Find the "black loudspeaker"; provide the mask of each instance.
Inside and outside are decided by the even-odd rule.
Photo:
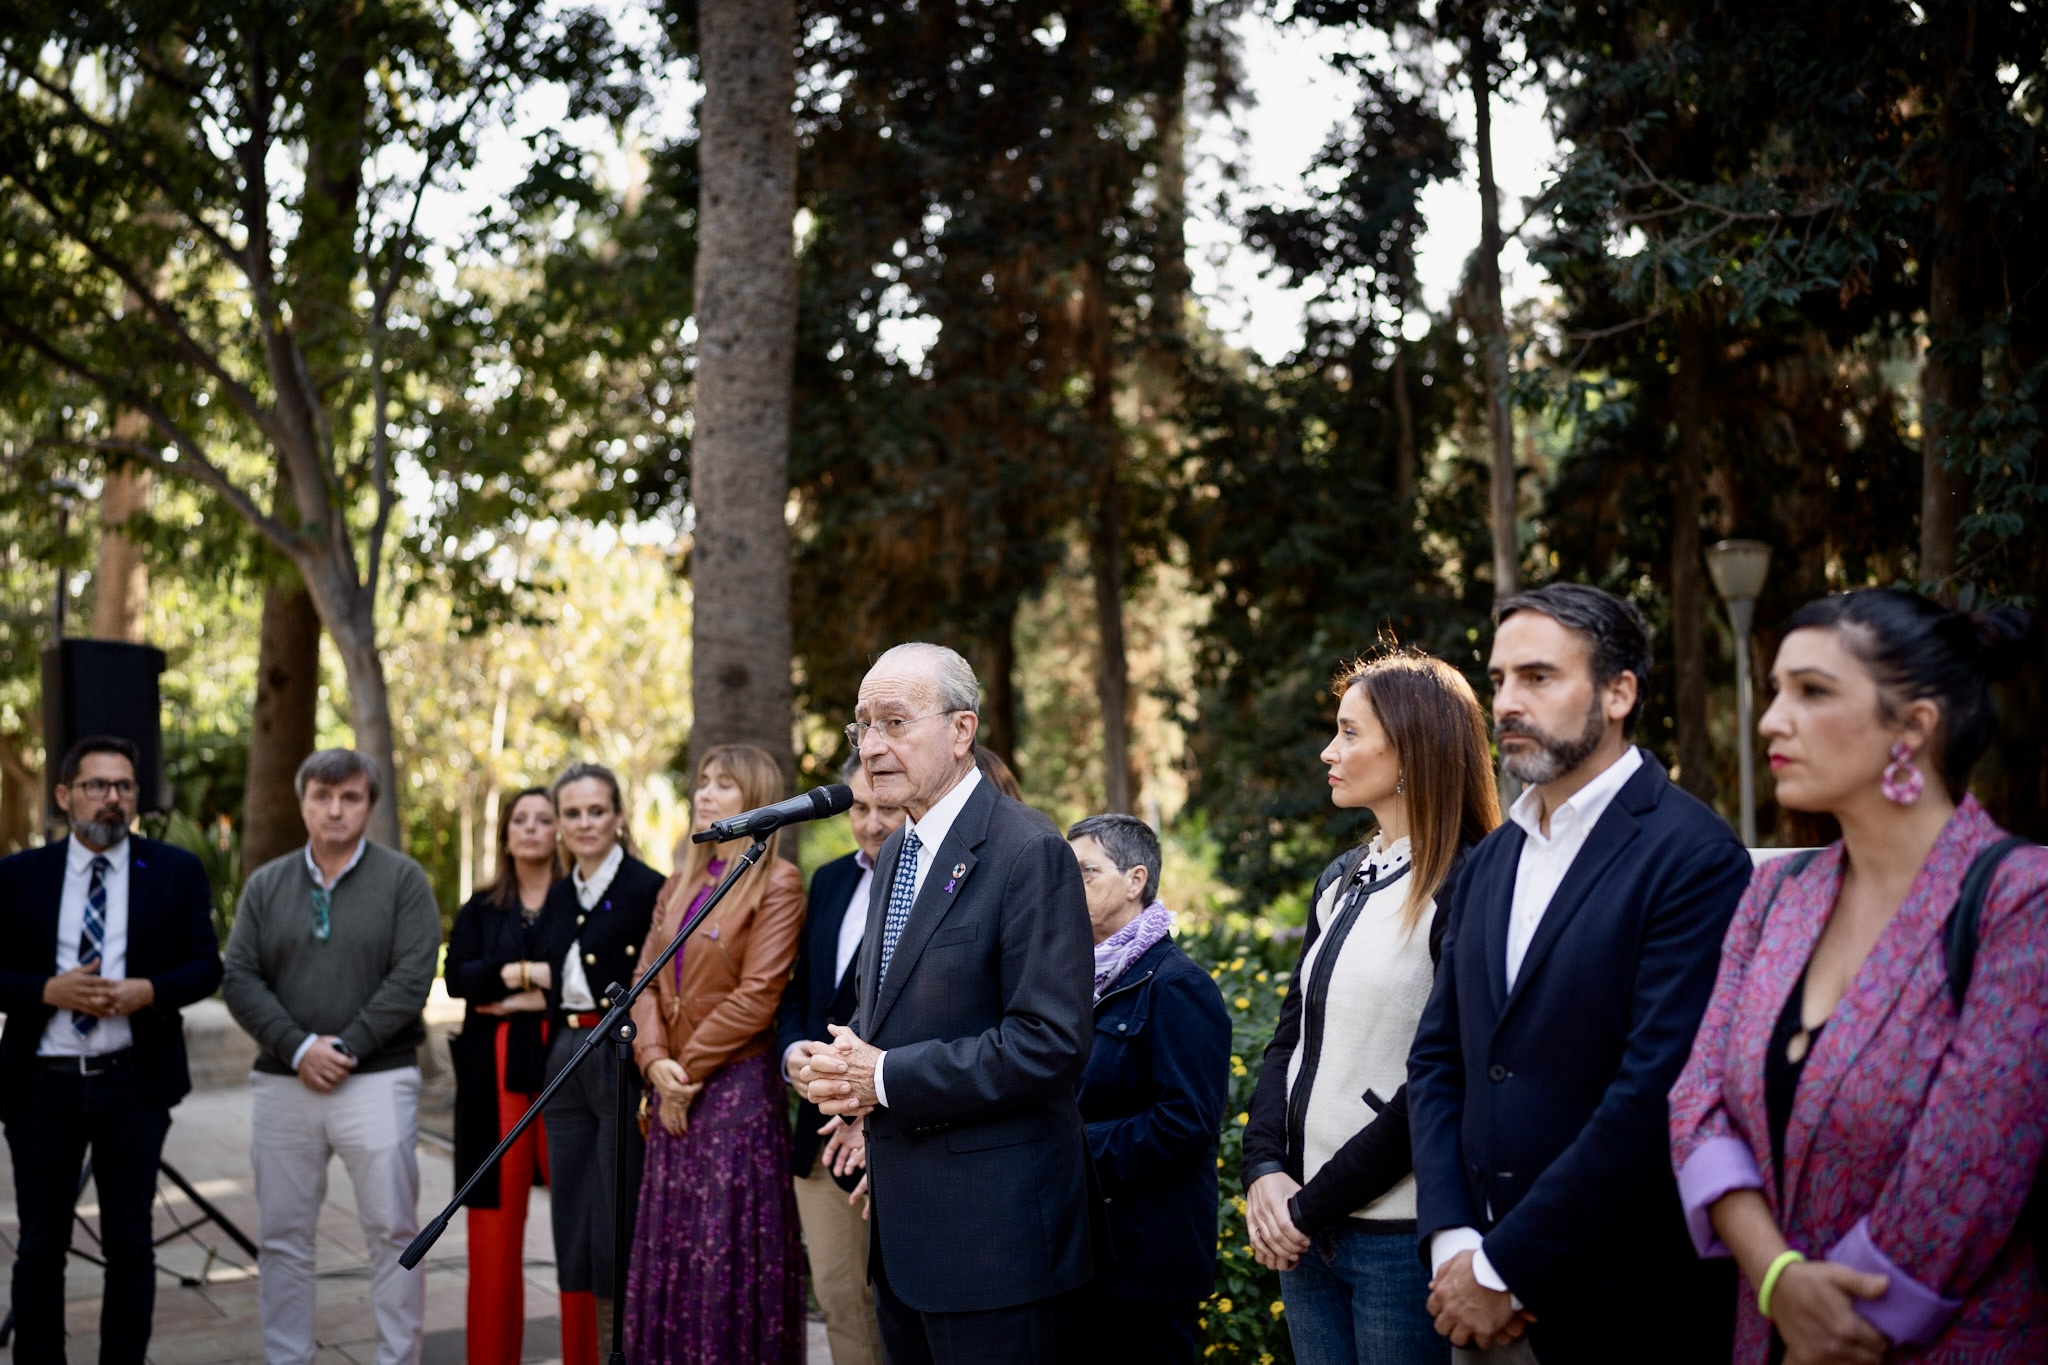
[[[64,638],[42,650],[42,687],[46,809],[54,810],[56,778],[63,755],[80,738],[105,734],[127,739],[139,748],[138,799],[140,811],[168,811],[172,799],[163,770],[159,677],[168,665],[165,653],[153,646],[84,638]]]

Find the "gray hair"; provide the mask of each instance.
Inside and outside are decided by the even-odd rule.
[[[863,763],[857,746],[842,766],[839,776],[840,783],[850,784],[854,776],[863,772]]]
[[[1128,814],[1108,813],[1087,817],[1074,824],[1067,832],[1069,842],[1085,837],[1095,839],[1121,872],[1135,867],[1143,867],[1147,873],[1145,893],[1149,901],[1160,900],[1159,888],[1163,857],[1161,845],[1157,835],[1144,821]]]
[[[329,786],[339,786],[359,774],[367,779],[369,801],[374,807],[381,793],[380,773],[372,761],[355,750],[343,748],[332,748],[314,752],[301,763],[295,775],[296,796],[303,802],[309,785],[315,782]]]
[[[942,709],[949,712],[966,711],[979,714],[979,684],[973,668],[963,656],[946,646],[922,642],[908,642],[889,648],[875,662],[873,669],[889,664],[900,665],[911,664],[929,672],[933,683],[935,699]]]

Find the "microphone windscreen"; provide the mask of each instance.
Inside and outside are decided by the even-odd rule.
[[[812,790],[810,795],[819,819],[847,812],[853,803],[853,795],[849,786],[845,784],[833,784]]]

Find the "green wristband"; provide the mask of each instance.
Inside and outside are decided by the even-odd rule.
[[[1772,1261],[1763,1278],[1758,1291],[1758,1306],[1760,1314],[1767,1319],[1771,1317],[1771,1298],[1776,1285],[1783,1272],[1792,1264],[1807,1260],[1804,1254],[1796,1250],[1788,1249],[1780,1254]]]

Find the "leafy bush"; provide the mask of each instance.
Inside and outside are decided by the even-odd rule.
[[[1278,1274],[1257,1264],[1247,1239],[1241,1176],[1243,1135],[1264,1049],[1272,1036],[1297,955],[1297,938],[1265,921],[1231,924],[1219,920],[1204,930],[1180,937],[1180,946],[1217,981],[1233,1025],[1229,1101],[1219,1149],[1220,1205],[1219,1258],[1215,1292],[1203,1306],[1198,1332],[1206,1358],[1268,1365],[1293,1359],[1282,1306]]]

